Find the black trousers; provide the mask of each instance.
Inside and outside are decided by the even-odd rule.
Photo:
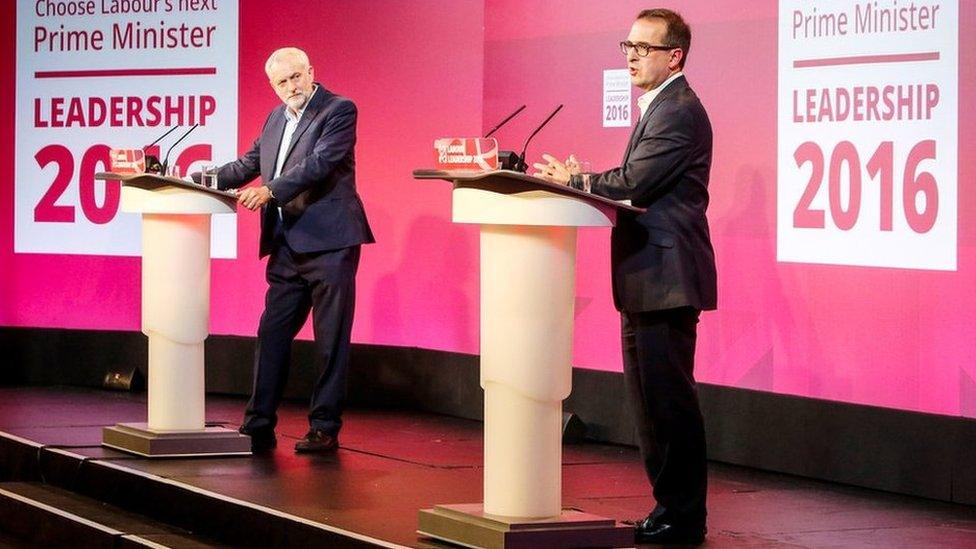
[[[637,430],[640,453],[657,502],[654,512],[656,516],[667,514],[671,520],[705,524],[707,473],[704,425],[698,399],[693,369],[699,311],[689,307],[675,309],[634,313],[622,312],[622,340],[625,382]]]
[[[309,414],[309,425],[335,436],[340,431],[346,394],[346,383],[355,300],[355,278],[360,256],[360,245],[332,251],[307,254],[296,253],[280,238],[268,261],[267,270],[268,287],[265,306],[260,322],[254,362],[254,382],[252,394],[245,413],[244,428],[250,431],[274,429],[290,366],[292,342],[311,312],[316,353],[316,363],[319,373],[312,392]]]

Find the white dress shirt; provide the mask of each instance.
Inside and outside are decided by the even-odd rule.
[[[319,87],[316,86],[301,110],[296,113],[286,106],[284,113],[286,120],[276,161],[276,166],[271,179],[274,179],[280,176],[282,171],[286,156],[290,147],[292,138],[297,128],[299,122],[309,103]],[[277,208],[280,220],[283,216],[282,211],[280,205]]]
[[[295,113],[288,107],[284,110],[284,114],[286,121],[277,157],[276,164],[272,179],[279,177],[281,174],[287,153],[289,149],[293,135],[304,112],[318,88],[319,87],[315,87],[302,109]]]
[[[639,96],[637,100],[637,104],[640,111],[640,117],[636,123],[639,124],[653,100],[672,82],[684,73],[680,71],[671,76],[655,88]],[[590,173],[581,174],[578,184],[571,178],[570,185],[589,193],[591,190]],[[623,200],[622,202],[630,204],[630,200]]]
[[[680,71],[672,75],[657,87],[641,95],[637,100],[637,104],[640,110],[641,117],[642,119],[650,105],[663,89],[667,87],[674,80],[683,75],[683,72]]]

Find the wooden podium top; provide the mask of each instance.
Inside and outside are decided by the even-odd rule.
[[[110,172],[101,172],[94,174],[97,180],[121,180],[123,189],[120,207],[125,211],[137,213],[171,214],[228,213],[236,213],[238,197],[236,193],[210,188],[179,178],[148,173],[132,174],[122,174]],[[166,192],[175,190],[180,192]]]
[[[111,172],[100,172],[95,174],[95,180],[121,180],[123,185],[135,187],[147,190],[153,190],[164,187],[170,186],[199,192],[214,195],[223,199],[233,199],[236,203],[237,195],[234,191],[225,191],[207,187],[179,178],[148,173],[134,174],[119,174]]]
[[[476,188],[506,194],[514,194],[524,192],[541,190],[586,201],[601,209],[609,207],[618,212],[644,213],[644,209],[589,193],[563,185],[546,181],[523,173],[510,170],[497,170],[480,172],[424,169],[413,170],[413,177],[417,179],[441,179],[453,182],[457,188]]]

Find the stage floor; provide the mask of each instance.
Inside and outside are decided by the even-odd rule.
[[[145,395],[72,388],[0,388],[0,433],[81,456],[87,460],[235,501],[355,534],[360,540],[415,546],[423,542],[416,536],[417,510],[437,504],[481,502],[482,446],[480,422],[407,411],[381,410],[348,410],[338,450],[333,456],[295,455],[293,445],[307,430],[302,403],[285,403],[278,428],[279,448],[271,454],[253,457],[147,460],[100,447],[102,426],[146,420]],[[707,547],[976,547],[976,508],[931,501],[711,463]],[[641,519],[654,504],[634,449],[601,444],[565,445],[563,451],[563,506],[624,521]],[[207,401],[207,420],[237,427],[244,405],[243,399],[211,396]]]

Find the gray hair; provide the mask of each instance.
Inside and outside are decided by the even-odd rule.
[[[269,74],[271,67],[276,63],[288,59],[293,59],[299,62],[304,68],[308,68],[310,65],[309,59],[306,53],[301,49],[294,47],[286,47],[275,50],[266,61],[265,68],[265,72]]]

